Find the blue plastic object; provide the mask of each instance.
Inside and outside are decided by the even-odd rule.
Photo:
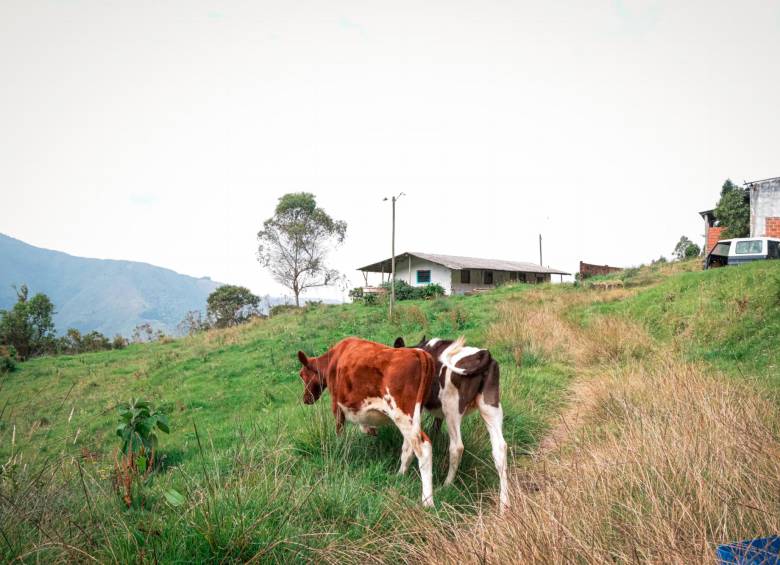
[[[718,565],[780,565],[780,536],[771,536],[773,537],[762,538],[726,544],[718,546],[717,551]]]

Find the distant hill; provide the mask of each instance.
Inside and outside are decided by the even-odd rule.
[[[16,302],[16,295],[11,285],[27,284],[31,293],[44,292],[56,306],[55,322],[58,333],[63,335],[67,328],[73,327],[82,331],[97,330],[111,337],[117,333],[129,336],[136,325],[147,322],[169,334],[175,333],[177,325],[189,310],[205,311],[207,296],[221,284],[206,278],[196,278],[180,274],[168,269],[134,261],[90,259],[72,256],[65,253],[36,247],[0,233],[0,309],[7,309]]]

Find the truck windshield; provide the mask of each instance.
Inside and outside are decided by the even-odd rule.
[[[737,254],[761,254],[763,250],[762,240],[751,240],[749,241],[740,241],[736,243],[735,252]]]
[[[727,256],[729,255],[730,242],[719,242],[713,249],[711,253],[712,255]]]

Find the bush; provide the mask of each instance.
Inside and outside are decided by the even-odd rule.
[[[120,334],[116,334],[112,342],[112,348],[116,350],[120,350],[126,348],[128,344],[128,340]]]
[[[355,287],[349,291],[348,295],[353,302],[360,302],[364,300],[365,293],[362,287]]]
[[[298,307],[294,305],[290,304],[278,304],[271,307],[269,311],[269,317],[273,317],[280,314],[298,309]]]
[[[17,353],[15,347],[8,345],[10,346],[0,346],[0,374],[13,372],[16,367]]]
[[[445,291],[443,287],[437,283],[433,283],[423,286],[413,286],[401,280],[395,280],[395,297],[397,301],[423,299],[432,299],[444,295]],[[390,293],[391,291],[391,283],[387,282],[380,285]]]

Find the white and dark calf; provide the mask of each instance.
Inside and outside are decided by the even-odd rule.
[[[431,354],[436,364],[436,376],[424,406],[435,418],[446,420],[449,437],[449,467],[445,485],[449,485],[454,481],[464,450],[461,433],[462,418],[477,409],[487,428],[491,442],[492,454],[500,482],[499,502],[501,512],[509,506],[507,478],[507,447],[503,435],[503,415],[499,392],[499,366],[488,350],[466,346],[463,337],[455,341],[436,338],[429,340],[424,339],[413,348],[421,349]],[[403,338],[397,338],[395,347],[404,347]]]

